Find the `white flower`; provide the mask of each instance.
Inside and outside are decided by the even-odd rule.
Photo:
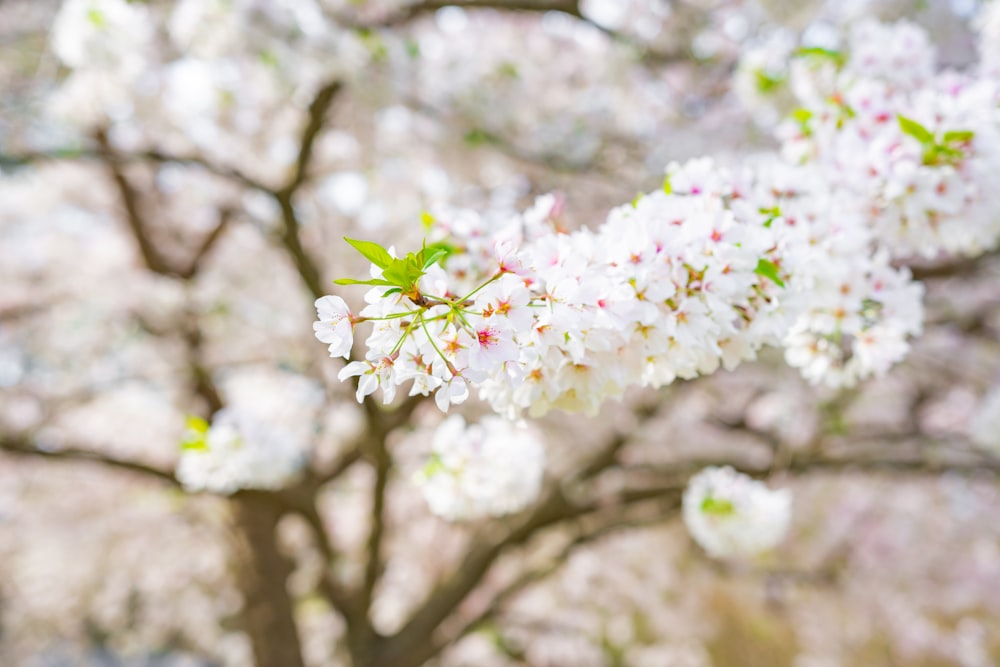
[[[415,478],[432,512],[448,520],[469,520],[490,516],[499,516],[520,511],[534,502],[540,492],[544,470],[544,449],[538,434],[532,429],[495,416],[488,416],[478,423],[467,425],[461,416],[453,415],[441,423],[434,434],[430,459]]]
[[[152,31],[146,8],[138,3],[130,3],[125,0],[65,0],[53,24],[52,43],[53,51],[64,64],[72,68],[90,68],[104,70],[113,70],[130,76],[136,74],[142,68],[144,55],[143,51],[152,38]]]
[[[318,314],[318,321],[313,324],[314,331],[317,339],[329,345],[329,351],[331,358],[340,356],[347,359],[350,355],[353,344],[353,316],[344,300],[338,296],[325,296],[316,300],[315,304]]]
[[[384,404],[389,404],[394,400],[396,389],[396,374],[393,360],[387,356],[375,361],[353,361],[346,365],[338,374],[338,379],[343,381],[350,377],[359,376],[356,398],[361,403],[366,396],[374,393],[378,388],[382,387]]]
[[[203,427],[187,439],[176,469],[177,476],[185,489],[192,492],[205,491],[229,495],[241,489],[278,489],[290,482],[306,462],[303,451],[291,434],[273,425],[260,422],[245,412],[226,409],[217,413],[206,432]]]
[[[753,556],[770,550],[782,540],[788,530],[791,512],[791,496],[788,490],[772,491],[764,484],[728,467],[707,468],[691,478],[683,498],[683,519],[694,540],[712,556],[718,558],[743,557]]]

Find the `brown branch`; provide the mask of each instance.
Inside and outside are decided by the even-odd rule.
[[[303,282],[314,298],[319,298],[326,293],[321,280],[321,273],[316,262],[312,259],[302,245],[299,233],[299,223],[293,204],[295,193],[306,181],[314,150],[315,142],[323,128],[326,115],[342,87],[340,81],[332,81],[319,89],[309,107],[307,121],[299,142],[299,149],[293,174],[287,184],[279,190],[271,193],[277,202],[281,212],[282,228],[281,241],[291,258]]]
[[[299,142],[299,149],[294,171],[290,180],[282,190],[291,194],[301,186],[306,181],[313,153],[315,142],[324,127],[326,115],[342,87],[341,81],[331,81],[324,85],[318,90],[309,106],[307,122]]]
[[[127,471],[156,479],[174,486],[181,486],[172,472],[161,469],[153,465],[133,460],[122,458],[83,448],[72,447],[56,449],[41,449],[25,436],[2,436],[0,440],[0,451],[19,457],[69,461],[80,461],[97,464],[113,469]]]
[[[339,558],[338,554],[331,541],[323,520],[316,504],[315,492],[313,493],[309,505],[295,509],[305,520],[313,532],[316,542],[316,546],[324,561],[324,568],[317,587],[334,609],[338,611],[348,623],[355,614],[354,610],[356,606],[350,596],[332,576],[331,569]]]
[[[490,9],[504,11],[542,12],[555,11],[561,12],[583,19],[578,0],[423,0],[404,7],[378,20],[362,23],[341,19],[339,22],[346,27],[356,29],[373,29],[397,27],[414,20],[419,17],[446,7],[455,7],[469,9]]]
[[[918,260],[911,262],[909,266],[914,279],[922,281],[933,279],[939,279],[968,276],[975,274],[998,257],[998,250],[993,250],[974,257],[962,257],[934,263]]]
[[[392,462],[383,439],[376,447],[372,454],[376,477],[372,490],[372,502],[369,538],[366,547],[367,558],[363,582],[360,594],[360,607],[366,614],[370,608],[375,587],[383,567],[381,548],[385,530],[385,501],[389,475],[392,466]]]
[[[100,147],[103,161],[117,189],[125,211],[125,217],[144,263],[149,270],[160,275],[177,275],[177,273],[160,253],[148,235],[148,229],[140,208],[140,196],[123,171],[121,163],[116,158],[105,131],[98,131],[94,136]]]
[[[479,583],[500,556],[509,549],[523,544],[543,529],[577,518],[597,509],[598,505],[593,502],[573,502],[565,495],[563,484],[553,484],[531,512],[514,519],[500,535],[496,535],[496,526],[491,526],[472,539],[473,546],[463,559],[462,565],[436,589],[403,627],[379,647],[371,663],[380,667],[417,667],[438,651],[432,634]],[[569,480],[585,481],[615,463],[619,452],[629,440],[624,434],[616,434]],[[639,408],[636,414],[644,420],[655,414],[655,401]],[[623,497],[622,502],[636,502],[647,497],[648,492],[644,491],[633,497]]]
[[[557,572],[567,561],[570,556],[580,548],[621,530],[662,523],[673,518],[680,507],[680,488],[666,489],[662,498],[665,502],[655,516],[639,520],[631,520],[621,517],[619,511],[621,507],[615,506],[609,516],[595,526],[588,528],[581,526],[576,536],[565,544],[556,555],[550,558],[548,564],[544,566],[526,570],[496,593],[487,605],[478,613],[468,620],[447,640],[438,642],[438,651],[470,633],[497,616],[509,600],[530,586],[546,579]],[[642,498],[643,502],[655,498]],[[633,504],[640,501],[632,500]]]
[[[101,147],[95,148],[86,147],[73,149],[59,149],[47,151],[34,151],[18,153],[0,153],[0,168],[17,168],[48,161],[96,160],[123,165],[139,162],[149,162],[199,167],[215,175],[243,186],[269,194],[273,194],[273,189],[249,176],[237,169],[217,164],[202,156],[192,155],[178,155],[170,154],[158,149],[135,152],[115,152],[111,155]]]
[[[204,261],[207,256],[217,243],[228,226],[234,214],[233,209],[227,208],[223,208],[219,213],[219,219],[216,225],[203,240],[192,258],[188,267],[179,273],[181,278],[188,280],[196,276],[201,269]]]

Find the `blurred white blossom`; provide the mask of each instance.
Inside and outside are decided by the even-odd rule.
[[[210,426],[197,420],[191,420],[176,472],[185,489],[191,492],[206,491],[223,494],[230,494],[242,489],[277,489],[287,484],[298,472],[305,463],[303,451],[290,434],[276,426],[259,421],[249,414],[225,408],[215,415]]]
[[[728,467],[707,468],[691,478],[683,498],[683,518],[692,537],[709,555],[718,558],[751,557],[767,551],[779,544],[788,530],[791,513],[791,493],[786,490],[772,491],[766,485]]]
[[[472,520],[489,516],[499,516],[520,511],[532,503],[540,492],[544,472],[545,458],[543,444],[538,433],[526,425],[514,423],[496,416],[488,416],[468,426],[462,416],[452,415],[440,424],[433,435],[431,456],[415,478],[432,512],[450,521]]]

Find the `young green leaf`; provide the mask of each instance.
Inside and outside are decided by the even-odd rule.
[[[934,135],[926,128],[916,121],[899,114],[897,117],[901,130],[906,134],[914,138],[922,144],[933,146],[935,142]]]
[[[772,281],[780,287],[785,287],[785,284],[780,277],[777,266],[772,262],[761,257],[754,271],[755,273]]]
[[[186,419],[186,431],[182,438],[180,445],[182,450],[206,450],[209,448],[207,442],[207,433],[209,429],[209,423],[202,418],[190,414]]]
[[[845,63],[846,59],[843,53],[838,51],[815,46],[813,47],[802,47],[796,50],[792,55],[796,57],[809,57],[822,60],[829,60],[839,67]]]
[[[357,240],[346,237],[343,238],[361,254],[373,264],[384,270],[394,260],[385,248],[374,242]]]
[[[946,143],[966,143],[970,141],[974,138],[974,132],[970,130],[954,130],[945,132],[943,136],[943,141]]]
[[[423,274],[423,268],[417,263],[416,256],[411,252],[406,258],[394,260],[384,271],[382,275],[389,281],[391,285],[401,287],[405,290],[415,284]]]
[[[393,286],[396,284],[382,279],[358,280],[345,278],[333,280],[333,282],[338,285],[360,285],[383,286]]]
[[[735,510],[734,505],[730,500],[718,499],[708,496],[702,501],[700,509],[703,513],[718,516],[726,516],[732,514]]]
[[[402,289],[399,287],[394,287],[387,290],[382,294],[382,299],[392,294],[401,293]]]
[[[438,248],[431,250],[430,254],[424,259],[422,269],[425,271],[440,260],[448,256],[449,253],[447,249],[441,248]]]

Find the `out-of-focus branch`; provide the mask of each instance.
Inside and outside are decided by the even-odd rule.
[[[138,192],[127,178],[120,162],[114,157],[114,153],[105,131],[99,131],[94,135],[104,158],[104,163],[119,193],[125,212],[128,225],[146,267],[152,272],[163,275],[176,275],[176,271],[172,268],[149,237],[147,225],[141,212]]]
[[[306,181],[311,163],[315,142],[325,125],[326,115],[342,88],[342,83],[336,80],[327,83],[318,90],[309,106],[307,122],[299,141],[299,149],[294,171],[291,180],[281,189],[285,192],[292,193],[296,190]]]
[[[209,253],[214,247],[228,226],[234,214],[233,209],[227,208],[222,208],[219,213],[219,218],[216,225],[203,240],[191,260],[187,268],[180,272],[180,276],[184,279],[190,279],[197,275],[201,268],[205,259]]]
[[[321,279],[321,273],[317,264],[303,247],[299,234],[299,223],[294,207],[294,197],[299,188],[306,182],[316,140],[324,127],[326,115],[342,87],[340,81],[331,81],[319,89],[309,107],[307,121],[299,142],[299,149],[293,174],[285,186],[272,193],[280,208],[282,221],[282,230],[281,241],[292,260],[304,284],[316,299],[326,294]]]
[[[383,439],[371,454],[376,475],[372,490],[372,500],[369,536],[366,547],[367,559],[362,587],[360,594],[360,607],[367,612],[370,608],[375,587],[383,568],[382,545],[385,528],[385,501],[389,475],[392,467],[392,462]]]
[[[0,168],[16,168],[48,161],[96,160],[123,165],[140,162],[194,166],[248,188],[268,193],[274,192],[271,188],[234,168],[217,164],[202,156],[192,155],[175,155],[156,149],[134,152],[116,152],[110,155],[100,147],[96,149],[87,147],[81,148],[62,149],[16,153],[0,153]]]
[[[73,447],[54,449],[39,448],[28,436],[0,436],[0,451],[16,456],[44,459],[70,461],[79,461],[97,464],[109,468],[131,472],[156,479],[174,486],[180,486],[172,472],[158,468],[153,465],[119,457],[83,448]]]
[[[996,259],[1000,251],[994,250],[975,257],[962,257],[935,263],[923,262],[925,261],[911,263],[909,267],[915,280],[924,280],[948,278],[968,276],[974,274],[988,264]]]
[[[372,663],[381,667],[416,667],[434,655],[439,650],[432,635],[442,622],[451,615],[468,594],[477,587],[498,558],[509,549],[523,544],[544,529],[579,517],[593,511],[597,506],[591,501],[575,502],[566,495],[563,484],[553,484],[528,514],[517,518],[497,535],[496,526],[491,526],[472,539],[472,548],[465,556],[461,566],[435,590],[404,626],[380,646]],[[615,434],[604,446],[567,481],[584,481],[616,463],[618,454],[629,440],[624,434]],[[638,408],[637,415],[641,420],[648,420],[655,412],[655,402]],[[638,500],[645,498],[644,493],[634,497]]]
[[[453,635],[439,643],[440,650],[497,617],[507,602],[532,585],[543,581],[559,571],[573,553],[582,547],[592,543],[618,531],[666,522],[674,518],[680,507],[679,487],[674,494],[665,490],[663,502],[655,516],[634,520],[621,516],[621,507],[615,506],[609,516],[589,527],[581,526],[576,535],[542,566],[527,569],[497,592],[484,608],[465,622]]]
[[[368,22],[356,22],[342,17],[338,22],[349,28],[364,29],[390,28],[399,26],[422,16],[446,7],[456,7],[470,9],[489,9],[505,11],[541,12],[557,11],[583,19],[579,6],[579,0],[423,0],[405,6],[379,19]]]

